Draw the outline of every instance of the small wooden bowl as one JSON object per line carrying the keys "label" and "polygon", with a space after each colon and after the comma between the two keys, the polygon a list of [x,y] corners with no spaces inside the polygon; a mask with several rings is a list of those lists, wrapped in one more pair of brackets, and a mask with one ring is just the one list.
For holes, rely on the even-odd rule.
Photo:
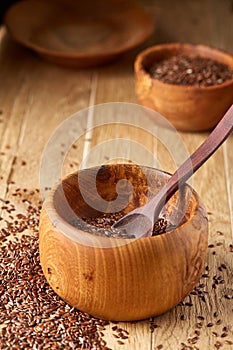
{"label": "small wooden bowl", "polygon": [[[83,311],[104,319],[117,320],[136,320],[143,319],[163,313],[178,304],[194,287],[199,280],[205,265],[207,247],[208,223],[205,210],[196,192],[187,185],[183,188],[180,210],[186,208],[182,222],[175,230],[157,236],[137,239],[124,239],[101,237],[79,230],[71,225],[74,218],[85,216],[99,216],[99,211],[86,203],[84,197],[98,205],[98,201],[104,201],[107,210],[108,203],[116,199],[116,184],[122,179],[128,179],[134,188],[133,197],[125,190],[129,203],[125,208],[125,212],[147,201],[148,193],[153,194],[157,192],[169,175],[155,169],[147,167],[127,164],[113,164],[82,170],[67,177],[50,193],[43,206],[40,221],[39,243],[41,264],[46,278],[54,291],[70,304]],[[174,196],[167,205],[168,212],[178,203]],[[93,183],[96,184],[98,195],[93,193]],[[82,189],[78,184],[81,175]]]}
{"label": "small wooden bowl", "polygon": [[141,52],[137,57],[134,64],[136,79],[136,92],[139,102],[143,105],[155,110],[170,121],[177,130],[192,131],[196,131],[207,130],[213,128],[221,118],[233,102],[233,79],[227,81],[221,84],[207,87],[187,86],[168,84],[154,78],[148,73],[149,69],[151,65],[178,54],[183,54],[191,56],[199,56],[212,59],[228,65],[233,70],[233,56],[217,49],[201,45],[197,45],[176,43],[157,45],[149,48]]}
{"label": "small wooden bowl", "polygon": [[107,63],[119,57],[119,55],[128,50],[137,46],[147,39],[154,30],[154,24],[151,17],[143,8],[132,1],[112,0],[101,0],[97,1],[89,0],[84,1],[62,0],[52,0],[48,1],[34,0],[25,0],[17,3],[10,7],[5,16],[4,21],[10,33],[14,39],[23,45],[33,50],[45,59],[58,64],[75,67],[86,67],[95,66]]}

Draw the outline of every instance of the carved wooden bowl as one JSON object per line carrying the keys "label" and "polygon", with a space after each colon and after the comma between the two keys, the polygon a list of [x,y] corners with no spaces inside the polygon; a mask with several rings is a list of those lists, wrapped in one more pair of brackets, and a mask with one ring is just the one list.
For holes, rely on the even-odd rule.
{"label": "carved wooden bowl", "polygon": [[[168,178],[169,175],[152,168],[128,164],[113,164],[81,170],[68,176],[51,191],[43,206],[40,221],[40,230],[39,243],[41,264],[47,280],[56,293],[70,304],[83,311],[100,318],[125,321],[143,319],[163,313],[177,305],[194,287],[199,280],[205,265],[207,246],[208,224],[205,210],[196,192],[187,185],[180,191],[180,195],[174,196],[165,207],[169,216],[178,207],[178,212],[184,215],[179,226],[171,231],[157,236],[135,239],[111,238],[101,237],[76,228],[73,223],[79,217],[91,217],[99,215],[98,207],[103,209],[120,197],[120,202],[128,199],[128,203],[124,209],[125,213],[137,206],[145,203],[151,195],[155,194]],[[117,197],[116,184],[122,179],[130,181],[122,184],[123,194]],[[129,188],[133,189],[133,196]]]}
{"label": "carved wooden bowl", "polygon": [[176,43],[157,45],[140,52],[135,61],[136,88],[136,92],[139,102],[145,106],[154,109],[171,122],[178,130],[193,131],[208,130],[215,126],[220,119],[233,102],[233,79],[227,81],[221,84],[205,87],[176,85],[165,83],[152,77],[149,73],[151,65],[178,54],[184,54],[190,56],[200,56],[218,61],[227,65],[233,70],[233,56],[223,51],[208,46]]}

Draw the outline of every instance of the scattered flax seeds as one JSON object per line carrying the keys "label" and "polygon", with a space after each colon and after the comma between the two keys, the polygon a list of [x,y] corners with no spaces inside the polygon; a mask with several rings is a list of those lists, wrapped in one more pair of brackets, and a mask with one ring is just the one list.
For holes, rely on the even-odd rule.
{"label": "scattered flax seeds", "polygon": [[124,341],[128,339],[129,337],[129,332],[127,330],[123,329],[122,328],[117,326],[118,325],[116,325],[112,327],[113,333],[113,335],[117,340],[118,338],[117,343],[120,345],[124,345],[125,343]]}
{"label": "scattered flax seeds", "polygon": [[149,323],[150,331],[152,334],[156,328],[157,329],[159,326],[156,322],[156,318],[153,317],[149,319]]}
{"label": "scattered flax seeds", "polygon": [[15,349],[58,349],[69,347],[76,349],[80,347],[84,349],[94,345],[98,348],[106,347],[106,343],[102,338],[100,333],[108,322],[96,319],[73,308],[58,297],[48,285],[43,274],[39,261],[38,242],[38,238],[33,236],[23,235],[20,241],[16,242],[9,241],[5,246],[0,248],[1,256],[1,264],[3,279],[3,284],[1,285],[0,294],[2,303],[0,307],[0,325],[2,323],[0,345],[1,349],[10,349],[14,346]]}
{"label": "scattered flax seeds", "polygon": [[[205,316],[200,314],[196,316],[196,321],[195,325],[194,334],[190,334],[186,340],[180,344],[180,349],[184,350],[193,349],[191,350],[197,349],[201,350],[202,348],[198,346],[199,341],[203,336],[203,332],[210,334],[214,340],[214,349],[224,348],[228,345],[232,345],[233,343],[231,328],[227,325],[223,325],[223,320],[218,316],[220,316],[218,311],[213,311],[212,316],[206,320]],[[215,274],[214,276],[214,271],[209,267],[211,266],[206,265],[205,270],[199,283],[190,293],[184,301],[183,301],[178,305],[183,308],[188,306],[191,307],[197,303],[194,303],[194,298],[200,298],[200,301],[206,303],[210,304],[209,292],[212,281],[216,284],[216,288],[220,288],[226,292],[224,285],[225,281],[222,275],[228,271],[229,271],[229,267],[223,262],[218,265],[215,271],[219,271],[219,266],[222,274]],[[182,310],[180,316],[181,321],[185,322],[186,317]],[[231,299],[231,294],[222,294],[227,300]],[[204,308],[207,306],[203,306]]]}
{"label": "scattered flax seeds", "polygon": [[[11,220],[1,220],[0,239],[0,263],[1,273],[0,296],[1,301],[0,308],[0,349],[4,350],[51,349],[109,349],[106,344],[102,332],[109,322],[95,318],[70,306],[57,295],[49,286],[44,276],[40,265],[38,245],[38,227],[41,204],[34,206],[31,201],[23,199],[21,200],[27,208],[25,213],[15,215],[15,217],[11,216]],[[6,214],[10,214],[15,207],[9,201],[5,202],[3,206]],[[29,191],[17,190],[19,198]],[[29,228],[31,235],[25,234]],[[11,234],[11,240],[8,239]]]}

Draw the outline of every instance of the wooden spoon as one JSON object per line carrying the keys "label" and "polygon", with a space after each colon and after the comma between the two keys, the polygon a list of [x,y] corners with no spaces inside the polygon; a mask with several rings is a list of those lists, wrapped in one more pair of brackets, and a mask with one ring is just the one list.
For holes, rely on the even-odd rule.
{"label": "wooden spoon", "polygon": [[169,179],[169,180],[155,196],[148,202],[144,205],[133,210],[112,225],[114,229],[125,229],[129,234],[133,234],[137,238],[153,235],[152,229],[164,205],[183,184],[200,168],[221,145],[233,131],[233,104],[228,110],[209,136],[197,149],[189,158],[185,160],[182,164]]}

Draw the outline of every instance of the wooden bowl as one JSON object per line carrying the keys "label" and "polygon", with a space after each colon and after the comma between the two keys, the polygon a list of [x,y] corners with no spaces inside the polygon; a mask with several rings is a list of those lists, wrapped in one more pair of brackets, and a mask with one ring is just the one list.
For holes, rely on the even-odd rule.
{"label": "wooden bowl", "polygon": [[[186,208],[182,222],[175,230],[157,236],[135,239],[125,239],[101,237],[79,230],[72,225],[73,219],[79,217],[99,216],[99,211],[86,203],[95,199],[98,208],[98,201],[104,201],[107,210],[108,202],[116,199],[116,184],[122,179],[128,179],[135,190],[132,197],[126,189],[125,194],[129,202],[125,209],[125,213],[137,206],[146,202],[149,194],[156,193],[169,176],[162,172],[152,168],[126,164],[113,164],[82,170],[67,177],[50,193],[43,206],[40,221],[39,243],[41,264],[46,278],[54,291],[70,304],[83,311],[104,319],[117,320],[136,320],[143,319],[163,313],[178,304],[194,287],[199,280],[205,265],[207,246],[208,224],[205,210],[196,192],[186,184],[182,192],[182,204],[179,210]],[[168,213],[176,204],[177,199],[171,199],[167,207]],[[93,183],[96,183],[97,192],[93,196]],[[81,177],[82,188],[78,185]],[[87,201],[83,200],[88,197]]]}
{"label": "wooden bowl", "polygon": [[101,0],[97,1],[91,0],[82,1],[62,0],[52,0],[48,1],[34,0],[25,0],[17,3],[10,7],[5,16],[4,21],[13,38],[22,44],[38,53],[42,57],[52,62],[66,66],[81,67],[95,66],[109,62],[116,58],[121,54],[126,51],[137,46],[147,39],[154,29],[154,25],[151,17],[147,14],[143,8],[132,1],[114,0]]}
{"label": "wooden bowl", "polygon": [[136,88],[136,92],[139,102],[143,105],[155,110],[170,121],[177,130],[192,131],[196,131],[207,130],[213,128],[221,118],[233,102],[233,79],[227,81],[221,84],[205,87],[176,85],[165,83],[152,77],[148,72],[152,64],[163,60],[178,54],[183,54],[193,56],[199,56],[212,59],[218,61],[227,65],[233,69],[233,56],[217,49],[201,45],[197,45],[177,43],[172,43],[153,46],[139,53],[135,61]]}

